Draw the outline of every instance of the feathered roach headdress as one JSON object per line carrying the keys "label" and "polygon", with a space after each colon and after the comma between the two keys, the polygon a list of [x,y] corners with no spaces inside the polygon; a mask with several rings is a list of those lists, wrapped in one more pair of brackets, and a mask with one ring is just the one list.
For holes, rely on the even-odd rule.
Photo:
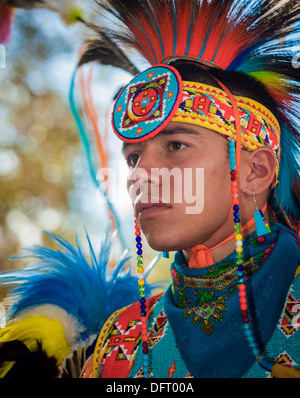
{"label": "feathered roach headdress", "polygon": [[274,219],[286,224],[295,230],[299,229],[300,209],[299,203],[300,191],[300,152],[299,145],[300,109],[298,104],[300,91],[300,80],[299,71],[292,62],[300,43],[299,0],[270,0],[266,1],[248,0],[129,0],[125,2],[121,0],[96,1],[102,23],[88,24],[96,33],[95,39],[91,39],[87,44],[87,49],[82,56],[79,65],[83,65],[91,60],[121,68],[133,74],[137,74],[137,69],[125,54],[137,53],[153,67],[160,64],[175,65],[181,62],[185,63],[189,61],[196,62],[203,71],[213,74],[221,71],[223,76],[230,75],[234,81],[235,74],[245,76],[265,93],[274,106],[272,110],[280,124],[280,155],[278,147],[277,153],[280,160],[279,183],[270,195],[269,206]]}

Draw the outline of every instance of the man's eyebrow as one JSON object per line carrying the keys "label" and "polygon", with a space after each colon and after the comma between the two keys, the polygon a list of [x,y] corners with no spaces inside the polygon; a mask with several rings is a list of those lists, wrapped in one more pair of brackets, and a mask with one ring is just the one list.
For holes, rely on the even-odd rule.
{"label": "man's eyebrow", "polygon": [[125,151],[127,147],[134,145],[138,145],[140,143],[133,143],[123,142],[122,149],[122,153],[124,157],[124,151]]}
{"label": "man's eyebrow", "polygon": [[162,135],[166,135],[183,134],[196,135],[200,137],[201,137],[201,134],[197,131],[193,129],[191,129],[187,127],[175,127],[169,128],[167,127],[158,134]]}
{"label": "man's eyebrow", "polygon": [[[184,134],[198,136],[199,138],[203,138],[202,137],[201,133],[193,129],[182,127],[176,127],[168,128],[168,127],[158,133],[158,135],[154,137],[154,138],[158,136],[169,136],[177,134]],[[124,152],[128,146],[134,145],[138,145],[140,143],[130,143],[124,142],[122,148],[122,152],[124,156]]]}

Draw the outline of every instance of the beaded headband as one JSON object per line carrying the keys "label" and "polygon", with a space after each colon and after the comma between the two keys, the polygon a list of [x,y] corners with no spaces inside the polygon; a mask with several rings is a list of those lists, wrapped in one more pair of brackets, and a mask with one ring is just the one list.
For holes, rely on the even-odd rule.
{"label": "beaded headband", "polygon": [[[236,123],[233,108],[227,94],[222,90],[212,86],[200,83],[182,81],[178,72],[172,66],[160,65],[148,69],[135,77],[121,92],[115,103],[112,119],[112,123],[114,131],[120,139],[126,142],[142,142],[154,137],[171,121],[189,123],[210,129],[228,138],[236,139]],[[244,149],[254,150],[260,147],[266,146],[272,149],[276,159],[276,183],[278,179],[280,156],[280,126],[274,115],[263,105],[251,99],[235,95],[239,111],[241,130],[241,144]]]}

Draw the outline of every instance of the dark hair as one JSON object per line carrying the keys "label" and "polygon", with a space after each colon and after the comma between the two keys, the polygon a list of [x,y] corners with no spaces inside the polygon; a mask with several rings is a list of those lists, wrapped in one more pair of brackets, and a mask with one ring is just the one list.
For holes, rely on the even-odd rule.
{"label": "dark hair", "polygon": [[277,119],[280,119],[279,113],[275,102],[262,83],[258,81],[250,76],[238,71],[226,71],[216,68],[208,68],[201,64],[191,60],[175,60],[169,63],[170,65],[177,69],[184,81],[192,81],[211,85],[220,88],[217,82],[213,77],[215,77],[220,81],[231,91],[233,95],[242,96],[251,99],[260,103],[272,112]]}

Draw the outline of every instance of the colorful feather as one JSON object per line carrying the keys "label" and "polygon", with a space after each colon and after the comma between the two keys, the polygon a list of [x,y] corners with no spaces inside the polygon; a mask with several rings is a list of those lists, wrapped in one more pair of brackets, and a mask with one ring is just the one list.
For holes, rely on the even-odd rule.
{"label": "colorful feather", "polygon": [[[83,122],[77,109],[74,96],[75,86],[75,82],[78,70],[76,66],[72,77],[69,94],[69,100],[70,108],[74,118],[87,161],[88,167],[92,180],[99,191],[105,199],[109,209],[109,211],[112,216],[114,226],[115,226],[119,236],[123,250],[125,250],[128,245],[123,233],[120,220],[117,212],[113,204],[107,194],[104,190],[97,177],[98,164],[98,160],[94,150],[95,141],[90,136]],[[97,136],[97,140],[101,140],[101,136]],[[98,130],[96,130],[95,134],[98,134]],[[98,152],[98,156],[102,157],[101,156]],[[95,123],[95,120],[92,121]],[[95,128],[95,125],[92,126]]]}
{"label": "colorful feather", "polygon": [[[84,328],[80,333],[80,339],[85,340],[90,335],[98,332],[106,318],[121,305],[126,305],[138,299],[137,277],[130,274],[131,269],[129,258],[126,254],[114,268],[110,268],[109,261],[113,237],[106,235],[99,254],[97,257],[87,234],[87,238],[90,249],[90,264],[83,253],[79,241],[76,247],[61,237],[48,234],[63,250],[54,250],[46,247],[36,246],[26,250],[28,254],[21,257],[32,257],[40,260],[21,270],[0,274],[0,285],[10,285],[14,287],[8,297],[12,303],[6,316],[9,321],[22,311],[35,308],[44,305],[53,305],[58,307],[74,317]],[[150,287],[147,283],[146,290],[150,294]]]}
{"label": "colorful feather", "polygon": [[[58,366],[65,358],[80,346],[86,346],[99,332],[104,322],[114,311],[139,299],[138,284],[138,277],[131,274],[131,265],[126,251],[117,265],[112,267],[109,263],[113,239],[113,235],[105,234],[99,254],[95,253],[88,235],[86,235],[89,246],[90,260],[84,255],[78,239],[76,247],[60,236],[47,235],[58,244],[60,248],[55,250],[46,247],[36,246],[26,250],[27,254],[21,257],[35,257],[38,261],[22,269],[0,274],[0,286],[10,286],[11,290],[4,303],[9,306],[5,319],[7,326],[0,331],[0,345],[12,341],[20,341],[30,349],[33,340],[40,344],[45,355],[49,358],[55,358]],[[145,287],[148,295],[155,286],[151,286],[146,282]],[[3,350],[0,346],[0,358]],[[36,347],[31,351],[35,352]]]}

